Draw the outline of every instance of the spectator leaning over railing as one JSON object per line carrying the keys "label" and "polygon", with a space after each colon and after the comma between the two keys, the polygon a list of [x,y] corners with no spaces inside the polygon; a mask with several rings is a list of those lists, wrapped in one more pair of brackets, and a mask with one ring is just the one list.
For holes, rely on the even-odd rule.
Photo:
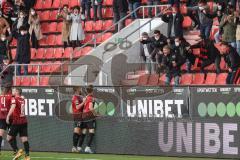
{"label": "spectator leaning over railing", "polygon": [[148,74],[152,74],[155,73],[155,65],[156,57],[155,59],[156,54],[154,54],[153,50],[155,49],[153,48],[151,39],[148,34],[149,33],[144,32],[143,31],[142,36],[140,40],[140,55],[143,60],[145,64],[145,69]]}
{"label": "spectator leaning over railing", "polygon": [[205,36],[201,35],[200,35],[198,43],[191,46],[191,49],[198,48],[196,49],[200,49],[199,61],[197,65],[199,66],[202,73],[205,73],[205,68],[210,65],[215,63],[216,68],[216,72],[219,73],[220,73],[220,64],[221,58],[219,50],[215,47],[214,42],[209,39],[206,39]]}
{"label": "spectator leaning over railing", "polygon": [[168,85],[170,85],[172,78],[174,78],[174,85],[178,85],[179,84],[180,72],[180,65],[181,65],[179,56],[172,50],[171,49],[167,44],[163,49],[163,55],[161,64],[160,64],[163,68],[165,70],[166,76],[165,84]]}
{"label": "spectator leaning over railing", "polygon": [[[17,40],[17,48],[16,59],[15,59],[18,64],[29,64],[30,62],[31,55],[30,46],[30,35],[27,28],[25,26],[21,26],[19,30],[19,33],[15,31],[14,33],[13,31],[13,35]],[[24,65],[24,75],[27,75],[28,73],[28,66],[26,65]],[[17,75],[21,75],[21,66],[17,66]]]}
{"label": "spectator leaning over railing", "polygon": [[210,14],[210,8],[207,4],[207,1],[205,0],[199,0],[198,6],[190,7],[187,8],[191,11],[192,10],[197,11],[197,12],[199,19],[200,25],[200,29],[201,35],[203,35],[206,37],[204,38],[209,38],[213,23],[213,19],[209,16]]}
{"label": "spectator leaning over railing", "polygon": [[102,15],[102,11],[103,1],[105,0],[91,0],[92,2],[92,6],[94,14],[94,21],[97,21],[99,18],[101,20],[103,16]]}
{"label": "spectator leaning over railing", "polygon": [[72,23],[70,31],[70,40],[72,44],[73,49],[74,48],[80,45],[81,41],[85,39],[85,36],[84,31],[82,25],[82,19],[81,19],[82,17],[80,12],[80,8],[77,6],[75,6],[73,10],[73,14],[72,12],[71,14],[67,16],[67,20],[71,21]]}
{"label": "spectator leaning over railing", "polygon": [[[167,8],[167,9],[163,11],[162,20],[168,24],[168,29],[167,34],[168,38],[181,37],[183,37],[183,29],[182,24],[184,19],[183,15],[179,12],[179,8],[175,6],[171,8]],[[170,14],[168,14],[169,12],[170,10]]]}
{"label": "spectator leaning over railing", "polygon": [[221,20],[220,27],[224,28],[223,29],[222,41],[227,42],[231,45],[233,46],[231,47],[237,48],[236,41],[236,32],[237,26],[234,22],[235,18],[234,11],[234,9],[232,5],[228,5],[227,12],[225,15],[224,14]]}
{"label": "spectator leaning over railing", "polygon": [[[138,6],[139,8],[141,4],[141,0],[128,0],[129,7],[129,11],[132,12],[138,8]],[[138,11],[134,12],[132,15],[131,13],[131,17],[133,20],[138,18]]]}
{"label": "spectator leaning over railing", "polygon": [[235,24],[237,25],[236,36],[237,51],[240,56],[240,20],[239,11],[236,11],[235,16]]}
{"label": "spectator leaning over railing", "polygon": [[240,57],[237,52],[235,48],[234,48],[227,42],[223,42],[221,45],[221,53],[224,57],[224,59],[227,65],[228,71],[228,75],[226,80],[226,84],[236,84],[238,79],[239,79],[240,71],[239,69],[240,65]]}
{"label": "spectator leaning over railing", "polygon": [[[116,23],[127,15],[128,9],[128,1],[126,0],[113,0],[113,9],[114,19],[114,23]],[[116,25],[115,30],[117,33],[119,27],[120,30],[125,27],[125,20],[124,20],[118,25]]]}
{"label": "spectator leaning over railing", "polygon": [[190,73],[191,71],[192,64],[193,65],[194,65],[196,57],[195,56],[192,52],[190,48],[191,47],[189,43],[183,38],[179,37],[176,37],[175,39],[175,43],[174,52],[179,56],[180,66],[182,66],[182,65],[186,64],[187,68],[187,72]]}
{"label": "spectator leaning over railing", "polygon": [[31,9],[30,10],[29,16],[29,20],[28,22],[30,26],[29,31],[31,38],[32,48],[38,49],[39,46],[38,41],[42,39],[43,37],[41,30],[40,20],[39,16],[33,8]]}
{"label": "spectator leaning over railing", "polygon": [[62,40],[64,45],[64,49],[67,48],[68,45],[70,44],[69,39],[70,31],[71,27],[71,23],[68,19],[67,21],[67,17],[70,13],[70,10],[68,5],[64,5],[62,11],[61,9],[59,10],[57,15],[57,19],[62,18],[63,20],[62,35]]}

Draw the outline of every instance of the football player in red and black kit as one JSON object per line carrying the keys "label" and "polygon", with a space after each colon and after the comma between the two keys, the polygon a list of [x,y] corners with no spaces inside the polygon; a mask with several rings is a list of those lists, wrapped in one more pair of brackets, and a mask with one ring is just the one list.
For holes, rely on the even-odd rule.
{"label": "football player in red and black kit", "polygon": [[73,145],[72,152],[81,152],[82,148],[79,146],[78,145],[81,140],[82,136],[82,116],[84,104],[85,102],[82,96],[81,95],[81,88],[79,87],[74,87],[74,94],[72,98],[72,110],[74,122],[74,126],[73,141]]}
{"label": "football player in red and black kit", "polygon": [[22,155],[23,157],[24,152],[21,148],[20,151],[17,146],[16,137],[19,134],[21,140],[24,146],[25,154],[24,160],[30,160],[29,151],[28,132],[28,124],[27,119],[25,115],[25,101],[23,96],[21,96],[21,89],[17,88],[16,88],[13,93],[14,97],[12,101],[12,104],[6,119],[6,121],[9,125],[9,120],[11,116],[12,118],[12,124],[10,127],[7,137],[7,139],[13,150],[16,153],[14,158],[12,159],[14,160],[18,160]]}
{"label": "football player in red and black kit", "polygon": [[93,86],[91,85],[89,85],[86,90],[87,90],[87,94],[83,111],[83,117],[85,117],[83,121],[84,121],[83,124],[82,137],[80,143],[79,141],[79,146],[81,147],[83,143],[85,135],[86,135],[88,129],[89,137],[88,141],[87,144],[87,145],[84,151],[87,153],[93,153],[93,152],[90,147],[92,143],[94,136],[95,132],[95,128],[96,124],[95,117],[96,114],[94,108],[94,100],[95,102],[93,95]]}
{"label": "football player in red and black kit", "polygon": [[[1,144],[2,144],[2,142],[3,136],[8,127],[10,126],[6,123],[6,119],[11,106],[12,100],[13,100],[12,98],[11,87],[3,87],[2,90],[2,94],[0,96],[0,144]],[[1,145],[0,145],[0,152],[1,150]]]}

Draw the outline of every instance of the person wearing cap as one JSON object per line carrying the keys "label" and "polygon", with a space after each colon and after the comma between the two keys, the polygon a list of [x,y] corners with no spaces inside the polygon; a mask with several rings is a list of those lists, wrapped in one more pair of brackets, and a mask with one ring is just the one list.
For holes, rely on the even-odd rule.
{"label": "person wearing cap", "polygon": [[153,50],[155,49],[153,48],[151,39],[148,34],[149,33],[144,32],[143,31],[142,36],[140,40],[140,55],[142,58],[145,64],[145,68],[147,73],[149,74],[153,74],[155,71],[155,67],[156,57],[155,59],[156,54],[154,54]]}
{"label": "person wearing cap", "polygon": [[[23,26],[21,26],[19,30],[19,34],[18,32],[13,32],[13,38],[14,36],[17,40],[17,48],[16,59],[15,59],[18,64],[29,64],[30,62],[31,57],[30,42],[30,35],[27,28]],[[27,75],[28,73],[28,66],[26,65],[23,66],[24,70],[24,75]],[[18,65],[17,68],[17,75],[21,75],[21,65]]]}

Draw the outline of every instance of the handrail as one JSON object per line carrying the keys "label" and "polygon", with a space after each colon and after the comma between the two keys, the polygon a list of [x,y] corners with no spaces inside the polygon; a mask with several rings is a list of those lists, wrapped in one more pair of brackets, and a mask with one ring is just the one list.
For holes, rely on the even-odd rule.
{"label": "handrail", "polygon": [[[119,24],[126,20],[129,17],[134,13],[142,9],[143,10],[142,12],[143,16],[141,17],[145,18],[145,8],[155,8],[155,15],[157,15],[157,9],[158,7],[171,6],[169,5],[151,5],[147,6],[141,6],[137,8],[133,11],[131,12],[127,15],[111,26],[109,27],[110,28],[98,34],[93,38],[89,41],[80,47],[79,50],[93,43],[91,42],[94,42],[94,48],[96,48],[97,44],[96,42],[97,38],[101,37],[103,35],[108,32],[112,30],[112,28],[116,27],[118,24],[118,32],[120,31]],[[153,18],[154,19],[156,16]]]}

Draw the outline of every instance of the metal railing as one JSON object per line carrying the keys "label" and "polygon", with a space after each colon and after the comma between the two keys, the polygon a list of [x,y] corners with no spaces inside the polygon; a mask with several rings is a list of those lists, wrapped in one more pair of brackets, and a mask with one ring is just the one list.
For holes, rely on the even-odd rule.
{"label": "metal railing", "polygon": [[[41,78],[46,77],[52,78],[53,84],[48,84],[51,85],[65,85],[65,82],[66,78],[79,78],[79,81],[84,81],[86,86],[87,85],[89,84],[89,76],[91,76],[89,72],[88,67],[93,67],[93,64],[71,63],[56,63],[36,64],[20,64],[12,63],[14,64],[10,64],[0,72],[0,75],[3,75],[4,72],[11,67],[13,67],[14,72],[13,77],[13,85],[15,85],[16,86],[18,78],[19,77],[24,77],[22,76],[29,77],[35,77],[35,75],[37,80],[36,85],[39,86],[40,84]],[[99,74],[99,84],[102,85],[107,85],[108,83],[108,74],[101,70]],[[21,67],[21,71],[23,66],[27,66],[28,71],[31,66],[33,71],[34,69],[34,75],[32,71],[31,74],[23,75],[25,74],[18,75],[18,67]],[[87,71],[82,75],[78,76],[72,75],[72,71],[81,66],[85,66],[83,70]],[[48,67],[46,66],[50,66],[50,72],[45,72],[49,74],[42,74],[40,73],[44,73],[44,68],[42,67]],[[94,66],[95,68],[98,66]]]}

